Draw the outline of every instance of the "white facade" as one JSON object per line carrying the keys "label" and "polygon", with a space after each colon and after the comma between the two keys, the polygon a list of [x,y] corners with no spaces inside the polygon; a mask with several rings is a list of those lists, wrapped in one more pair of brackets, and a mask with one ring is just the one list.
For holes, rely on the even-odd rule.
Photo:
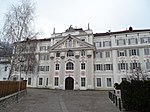
{"label": "white facade", "polygon": [[10,67],[10,60],[9,62],[8,58],[4,57],[0,57],[0,81],[4,81],[8,79]]}
{"label": "white facade", "polygon": [[[93,89],[106,90],[113,89],[114,83],[119,83],[130,74],[131,68],[140,67],[144,69],[150,69],[150,30],[135,30],[129,31],[129,30],[117,32],[98,33],[94,34],[91,29],[86,30],[76,29],[71,27],[62,33],[53,33],[49,39],[39,39],[37,44],[36,55],[38,61],[35,73],[27,76],[28,83],[28,87],[36,87],[43,88],[43,87],[55,89],[61,89],[66,90],[64,89],[82,90]],[[14,75],[19,75],[19,72],[14,72]],[[26,77],[22,73],[22,77]]]}

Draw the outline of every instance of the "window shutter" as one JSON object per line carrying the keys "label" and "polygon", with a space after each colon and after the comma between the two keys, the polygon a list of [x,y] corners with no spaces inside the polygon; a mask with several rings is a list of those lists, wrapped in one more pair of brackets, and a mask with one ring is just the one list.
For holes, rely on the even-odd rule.
{"label": "window shutter", "polygon": [[128,63],[126,63],[126,70],[128,70]]}
{"label": "window shutter", "polygon": [[106,69],[106,65],[104,63],[104,72]]}
{"label": "window shutter", "polygon": [[103,72],[103,64],[101,64],[101,69]]}
{"label": "window shutter", "polygon": [[113,70],[113,64],[111,64],[111,70]]}
{"label": "window shutter", "polygon": [[148,37],[148,43],[150,43],[150,37]]}
{"label": "window shutter", "polygon": [[126,57],[127,55],[127,50],[124,50],[125,54]]}
{"label": "window shutter", "polygon": [[138,42],[137,38],[135,38],[136,42],[137,45],[138,43]]}
{"label": "window shutter", "polygon": [[111,41],[109,41],[109,45],[111,46]]}
{"label": "window shutter", "polygon": [[129,54],[131,57],[131,49],[129,49]]}
{"label": "window shutter", "polygon": [[128,39],[128,43],[130,46],[130,39]]}
{"label": "window shutter", "polygon": [[132,65],[134,64],[130,63],[130,70],[132,70],[133,66]]}
{"label": "window shutter", "polygon": [[118,63],[118,70],[120,70],[120,63]]}
{"label": "window shutter", "polygon": [[141,70],[141,63],[138,63],[139,70]]}
{"label": "window shutter", "polygon": [[119,44],[119,40],[117,40],[117,47]]}
{"label": "window shutter", "polygon": [[124,44],[125,46],[125,39],[123,39]]}
{"label": "window shutter", "polygon": [[141,49],[137,49],[137,54],[139,57],[139,50]]}
{"label": "window shutter", "polygon": [[105,47],[105,42],[103,42],[103,47]]}
{"label": "window shutter", "polygon": [[117,49],[117,55],[119,58],[119,51]]}
{"label": "window shutter", "polygon": [[141,42],[142,45],[143,42],[143,38],[140,38]]}
{"label": "window shutter", "polygon": [[99,47],[101,47],[101,42],[99,42]]}

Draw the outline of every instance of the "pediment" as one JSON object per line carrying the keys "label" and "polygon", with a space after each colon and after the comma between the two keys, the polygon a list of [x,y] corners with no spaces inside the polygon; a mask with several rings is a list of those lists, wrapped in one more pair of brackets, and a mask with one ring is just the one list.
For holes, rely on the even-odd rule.
{"label": "pediment", "polygon": [[61,40],[57,42],[57,43],[52,46],[51,46],[49,50],[52,51],[66,50],[70,50],[71,49],[72,50],[77,49],[75,50],[80,49],[95,49],[95,47],[93,45],[81,40],[78,38],[74,36],[69,35],[67,36]]}

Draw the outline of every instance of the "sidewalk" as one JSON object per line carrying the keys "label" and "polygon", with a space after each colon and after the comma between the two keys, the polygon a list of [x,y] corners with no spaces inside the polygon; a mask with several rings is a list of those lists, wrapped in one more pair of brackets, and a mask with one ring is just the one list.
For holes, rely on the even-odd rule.
{"label": "sidewalk", "polygon": [[110,100],[109,100],[107,91],[67,91],[59,90],[33,89],[28,89],[28,93],[27,96],[20,100],[19,103],[17,103],[2,111],[3,112],[120,112],[118,108],[114,106]]}

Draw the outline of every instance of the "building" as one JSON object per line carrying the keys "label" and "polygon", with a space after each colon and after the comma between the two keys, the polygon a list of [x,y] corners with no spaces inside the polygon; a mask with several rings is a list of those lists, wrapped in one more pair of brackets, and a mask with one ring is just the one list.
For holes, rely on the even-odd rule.
{"label": "building", "polygon": [[10,67],[10,60],[6,57],[0,57],[0,81],[4,81],[8,79]]}
{"label": "building", "polygon": [[[28,74],[28,77],[22,74],[22,78],[27,77],[28,83],[28,87],[48,88],[55,89],[60,89],[67,90],[65,89],[82,90],[92,89],[103,90],[109,90],[113,89],[114,83],[119,83],[123,80],[125,80],[131,75],[131,71],[137,68],[146,70],[150,70],[150,29],[134,30],[130,27],[129,30],[113,32],[99,33],[93,33],[91,29],[83,30],[82,28],[73,28],[71,25],[65,32],[59,33],[55,33],[55,29],[50,38],[46,39],[41,39],[37,40],[36,53],[37,63],[36,67],[34,74]],[[19,73],[15,70],[14,75],[19,75]],[[35,42],[35,40],[32,41]]]}

